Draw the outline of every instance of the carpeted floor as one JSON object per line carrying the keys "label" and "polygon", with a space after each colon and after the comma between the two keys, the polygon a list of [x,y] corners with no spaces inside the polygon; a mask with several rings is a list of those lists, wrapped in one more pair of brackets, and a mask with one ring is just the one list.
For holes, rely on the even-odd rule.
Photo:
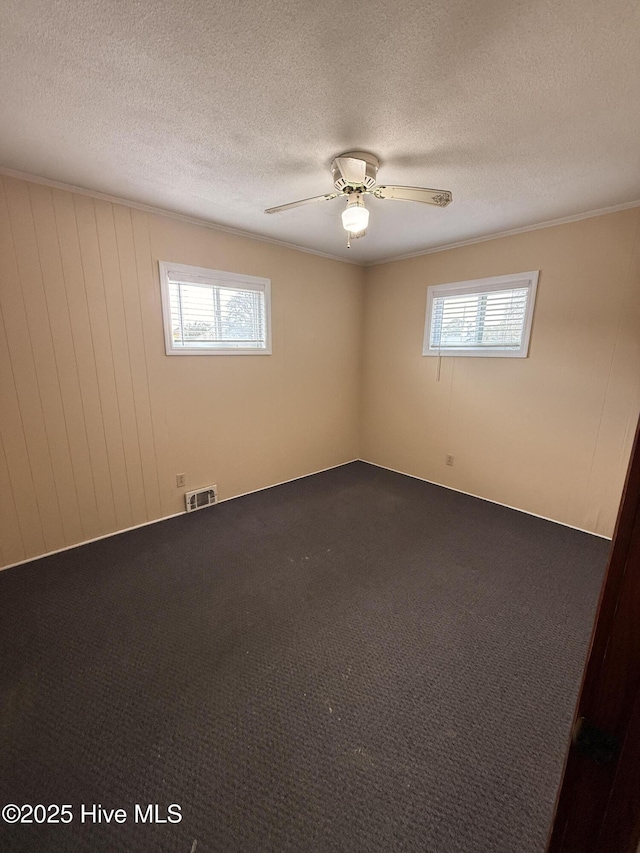
{"label": "carpeted floor", "polygon": [[[186,853],[387,853],[542,853],[609,545],[608,541],[361,463],[352,464],[0,573],[1,714],[0,719],[0,804],[72,804],[72,823],[13,825],[0,821],[0,849],[6,853],[54,851]],[[181,805],[181,823],[135,823],[135,805],[158,804],[161,819],[170,803]],[[81,822],[81,805],[126,810],[125,824]]]}

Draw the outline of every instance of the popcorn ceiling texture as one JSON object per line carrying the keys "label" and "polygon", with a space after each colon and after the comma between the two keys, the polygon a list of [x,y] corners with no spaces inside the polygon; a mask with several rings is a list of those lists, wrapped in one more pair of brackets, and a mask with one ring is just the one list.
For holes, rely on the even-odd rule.
{"label": "popcorn ceiling texture", "polygon": [[[100,191],[363,262],[394,256],[640,199],[640,52],[637,38],[640,8],[633,0],[596,0],[559,4],[551,0],[470,3],[466,0],[412,0],[340,3],[288,2],[116,2],[112,0],[4,0],[0,32],[0,166]],[[380,181],[452,189],[455,202],[446,209],[372,199],[370,232],[347,253],[339,216],[343,203],[336,200],[267,217],[263,208],[326,192],[331,188],[330,157],[349,148],[369,149],[381,158]]]}

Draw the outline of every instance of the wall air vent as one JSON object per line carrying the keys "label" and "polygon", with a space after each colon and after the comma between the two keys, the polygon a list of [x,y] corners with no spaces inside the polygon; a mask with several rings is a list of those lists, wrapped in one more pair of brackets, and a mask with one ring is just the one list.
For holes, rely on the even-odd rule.
{"label": "wall air vent", "polygon": [[186,511],[189,512],[195,511],[217,503],[217,487],[215,484],[201,489],[186,492],[185,497]]}

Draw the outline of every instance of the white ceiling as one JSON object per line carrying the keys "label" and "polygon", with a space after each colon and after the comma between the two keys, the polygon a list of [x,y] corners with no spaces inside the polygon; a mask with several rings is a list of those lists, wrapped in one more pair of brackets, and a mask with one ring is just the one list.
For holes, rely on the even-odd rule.
{"label": "white ceiling", "polygon": [[[379,0],[368,2],[322,0],[3,0],[0,25],[0,166],[171,210],[360,262],[370,262],[625,203],[640,199],[640,5],[637,0]],[[353,148],[369,150],[381,159],[379,182],[451,189],[454,202],[444,209],[407,202],[370,199],[371,221],[368,234],[348,251],[339,216],[345,201],[337,199],[267,217],[264,208],[331,191],[329,163],[334,155]]]}

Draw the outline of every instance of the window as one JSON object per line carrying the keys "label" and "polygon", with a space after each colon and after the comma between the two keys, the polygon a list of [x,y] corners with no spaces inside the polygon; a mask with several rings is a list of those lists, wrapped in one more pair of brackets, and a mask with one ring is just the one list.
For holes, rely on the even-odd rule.
{"label": "window", "polygon": [[261,278],[178,264],[159,262],[166,350],[167,355],[238,354],[271,354],[270,317],[270,279]]}
{"label": "window", "polygon": [[433,286],[428,289],[423,355],[437,356],[442,355],[471,356],[527,357],[538,275],[538,270],[525,273]]}

